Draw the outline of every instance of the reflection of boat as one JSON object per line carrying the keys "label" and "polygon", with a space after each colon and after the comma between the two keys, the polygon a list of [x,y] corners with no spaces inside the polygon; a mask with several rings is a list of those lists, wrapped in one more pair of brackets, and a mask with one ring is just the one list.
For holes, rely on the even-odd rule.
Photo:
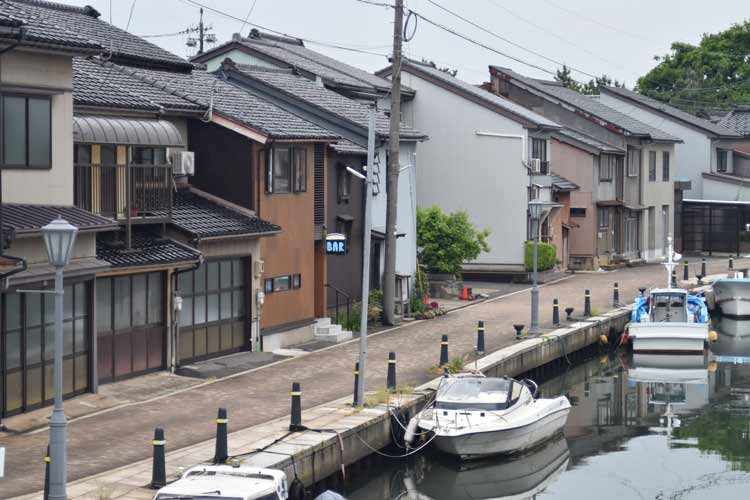
{"label": "reflection of boat", "polygon": [[451,500],[530,499],[544,491],[550,484],[554,483],[562,472],[566,470],[570,454],[564,437],[559,433],[543,446],[527,454],[503,461],[478,460],[457,465],[444,460],[433,462],[430,468],[424,472],[424,476],[418,484],[406,478],[405,485],[407,492],[403,497],[409,499],[450,498]]}
{"label": "reflection of boat", "polygon": [[739,319],[722,316],[717,323],[717,330],[719,334],[721,334],[733,337],[746,337],[750,338],[750,319]]}
{"label": "reflection of boat", "polygon": [[750,317],[750,278],[721,278],[713,283],[713,289],[715,302],[721,310],[722,314],[734,317]]}
{"label": "reflection of boat", "polygon": [[703,352],[709,340],[708,323],[709,319],[707,307],[702,296],[691,295],[683,289],[671,287],[671,276],[676,264],[670,236],[669,241],[668,260],[666,264],[668,288],[652,289],[647,297],[638,297],[631,315],[631,321],[628,326],[628,339],[632,341],[633,352],[665,352],[680,353]]}
{"label": "reflection of boat", "polygon": [[[489,455],[516,453],[530,448],[551,437],[564,427],[570,408],[570,403],[565,396],[549,399],[535,399],[530,387],[536,392],[536,384],[530,381],[521,382],[507,378],[493,378],[472,374],[448,376],[442,379],[434,401],[415,417],[409,426],[413,433],[415,426],[430,433],[436,447],[444,452],[464,458],[478,458]],[[408,443],[412,437],[407,436]]]}
{"label": "reflection of boat", "polygon": [[647,383],[656,382],[695,384],[708,384],[708,371],[709,359],[707,354],[678,356],[637,353],[633,355],[631,367],[628,371],[628,380]]}

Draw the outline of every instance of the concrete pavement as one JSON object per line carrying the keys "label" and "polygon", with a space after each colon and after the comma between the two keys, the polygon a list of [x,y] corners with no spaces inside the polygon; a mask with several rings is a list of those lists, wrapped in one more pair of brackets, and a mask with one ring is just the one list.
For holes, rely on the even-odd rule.
{"label": "concrete pavement", "polygon": [[[69,476],[71,480],[90,476],[149,458],[151,451],[150,442],[154,427],[165,427],[170,449],[174,450],[205,441],[213,436],[216,408],[227,407],[232,417],[232,430],[254,426],[285,415],[289,412],[289,391],[293,380],[302,383],[303,407],[317,406],[350,394],[352,389],[352,369],[358,355],[356,340],[297,358],[290,358],[220,380],[202,383],[185,389],[82,417],[71,422],[69,429]],[[475,342],[477,319],[485,320],[487,351],[493,351],[515,342],[512,324],[529,322],[529,289],[523,289],[431,320],[416,322],[372,336],[369,344],[367,384],[369,389],[379,389],[385,386],[386,360],[389,351],[397,351],[399,384],[417,385],[430,379],[429,369],[437,364],[440,335],[449,335],[451,355],[471,353]],[[645,266],[604,273],[576,274],[541,288],[541,319],[548,324],[551,320],[552,298],[559,298],[562,317],[566,306],[576,307],[576,316],[583,312],[584,289],[591,289],[593,308],[604,312],[611,307],[613,282],[619,282],[622,302],[630,302],[640,286],[664,286],[667,276],[662,266]],[[0,481],[0,499],[38,491],[43,485],[43,458],[48,438],[46,431],[5,437],[0,442],[6,449],[6,478]],[[726,272],[726,259],[709,261],[709,273]]]}

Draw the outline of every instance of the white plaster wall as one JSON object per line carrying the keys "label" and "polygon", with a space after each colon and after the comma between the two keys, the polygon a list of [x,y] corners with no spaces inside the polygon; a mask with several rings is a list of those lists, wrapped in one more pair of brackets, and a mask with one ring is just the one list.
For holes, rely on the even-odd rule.
{"label": "white plaster wall", "polygon": [[15,50],[0,56],[0,81],[4,84],[12,84],[59,90],[62,91],[51,96],[52,130],[52,165],[50,169],[3,169],[2,197],[4,203],[25,203],[67,205],[73,205],[73,142],[72,121],[73,113],[72,90],[72,60],[70,56],[46,55]]}
{"label": "white plaster wall", "polygon": [[723,182],[708,178],[704,180],[704,199],[728,201],[750,201],[750,184],[742,185],[727,182]]}
{"label": "white plaster wall", "polygon": [[[641,160],[643,180],[643,186],[642,201],[644,206],[655,208],[655,244],[653,249],[649,249],[649,231],[648,210],[642,211],[641,226],[642,257],[647,261],[658,260],[665,254],[664,241],[665,235],[673,234],[674,216],[674,160],[674,144],[650,144],[643,147]],[[656,151],[656,181],[648,181],[649,163],[649,151]],[[668,181],[662,181],[663,157],[663,151],[670,151],[670,177]],[[665,204],[669,206],[669,221],[665,228],[662,219],[662,208]]]}
{"label": "white plaster wall", "polygon": [[224,54],[221,54],[211,59],[206,62],[208,71],[213,71],[219,68],[223,60],[229,58],[239,64],[246,64],[269,68],[276,68],[285,67],[285,66],[273,64],[266,60],[259,58],[236,49],[234,49]]}
{"label": "white plaster wall", "polygon": [[[528,174],[522,163],[523,143],[528,141],[528,134],[520,124],[409,73],[403,72],[402,82],[417,92],[414,100],[404,104],[404,120],[429,135],[430,140],[420,145],[417,175],[417,203],[418,207],[440,206],[447,212],[466,210],[473,224],[479,229],[490,229],[491,233],[488,241],[492,251],[481,255],[473,264],[523,266],[523,244],[526,238],[526,222]],[[477,131],[523,136],[522,139],[483,136],[477,135]]]}
{"label": "white plaster wall", "polygon": [[638,120],[657,128],[685,141],[675,145],[675,152],[672,164],[673,178],[688,178],[691,182],[691,190],[685,192],[685,198],[704,199],[702,172],[715,171],[715,147],[708,136],[694,128],[685,125],[678,121],[667,118],[663,115],[641,108],[630,101],[602,92],[600,99],[602,103],[610,106]]}

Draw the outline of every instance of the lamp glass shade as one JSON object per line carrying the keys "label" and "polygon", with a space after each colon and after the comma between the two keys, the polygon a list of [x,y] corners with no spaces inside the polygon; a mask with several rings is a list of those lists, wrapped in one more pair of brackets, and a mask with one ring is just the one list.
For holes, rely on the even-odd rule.
{"label": "lamp glass shade", "polygon": [[539,220],[541,217],[546,204],[544,202],[536,200],[528,202],[529,210],[529,215],[532,220]]}
{"label": "lamp glass shade", "polygon": [[57,218],[42,228],[42,232],[47,251],[49,263],[56,267],[64,267],[70,260],[75,242],[78,229],[63,219]]}

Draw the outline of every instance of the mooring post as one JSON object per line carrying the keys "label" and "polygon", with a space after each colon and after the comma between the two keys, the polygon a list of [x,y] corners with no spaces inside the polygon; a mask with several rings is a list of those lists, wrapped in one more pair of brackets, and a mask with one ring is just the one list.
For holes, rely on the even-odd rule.
{"label": "mooring post", "polygon": [[685,260],[683,266],[683,279],[684,281],[688,281],[689,279],[689,264],[687,260]]}
{"label": "mooring post", "polygon": [[294,381],[292,385],[291,398],[291,414],[289,430],[295,432],[303,430],[301,414],[301,388],[300,383]]}
{"label": "mooring post", "polygon": [[49,470],[51,461],[50,452],[50,448],[48,444],[46,454],[43,459],[45,464],[44,487],[43,500],[48,500],[49,496]]}
{"label": "mooring post", "polygon": [[732,256],[729,257],[728,269],[730,269],[730,270],[734,268],[734,260]]}
{"label": "mooring post", "polygon": [[566,309],[565,307],[566,317],[566,321],[571,321],[573,312],[574,312],[574,308],[572,307],[567,307]]}
{"label": "mooring post", "polygon": [[553,326],[559,326],[560,324],[559,313],[559,302],[557,298],[554,298],[552,308],[553,306],[553,313],[552,318]]}
{"label": "mooring post", "polygon": [[525,325],[521,324],[514,324],[513,327],[516,331],[516,338],[519,339],[523,338],[523,336],[522,332]]}
{"label": "mooring post", "polygon": [[215,454],[214,459],[214,464],[221,464],[226,463],[228,456],[228,440],[227,436],[228,432],[228,420],[226,408],[219,408],[216,422],[217,426],[216,431]]}
{"label": "mooring post", "polygon": [[612,303],[613,307],[618,307],[620,303],[619,291],[619,287],[618,282],[615,282],[613,288],[613,301]]}
{"label": "mooring post", "polygon": [[483,320],[478,320],[477,335],[477,339],[476,350],[479,355],[483,355],[485,352],[485,329]]}
{"label": "mooring post", "polygon": [[396,378],[396,352],[389,352],[388,358],[387,375],[387,390],[395,390],[397,385]]}
{"label": "mooring post", "polygon": [[360,376],[359,367],[359,362],[355,362],[354,377],[354,391],[353,406],[356,407],[358,399],[359,381],[359,374]]}
{"label": "mooring post", "polygon": [[591,315],[591,301],[590,290],[585,288],[584,316],[585,317],[590,317]]}
{"label": "mooring post", "polygon": [[646,287],[639,287],[640,296],[643,297],[645,296]]}
{"label": "mooring post", "polygon": [[448,357],[448,335],[442,335],[440,345],[440,359],[439,366],[443,366],[447,364],[449,360]]}
{"label": "mooring post", "polygon": [[163,488],[166,484],[165,448],[166,443],[164,429],[157,427],[154,431],[154,437],[152,441],[153,449],[152,477],[151,488],[156,489]]}
{"label": "mooring post", "polygon": [[707,276],[706,262],[706,258],[702,258],[701,265],[701,277],[703,277]]}

